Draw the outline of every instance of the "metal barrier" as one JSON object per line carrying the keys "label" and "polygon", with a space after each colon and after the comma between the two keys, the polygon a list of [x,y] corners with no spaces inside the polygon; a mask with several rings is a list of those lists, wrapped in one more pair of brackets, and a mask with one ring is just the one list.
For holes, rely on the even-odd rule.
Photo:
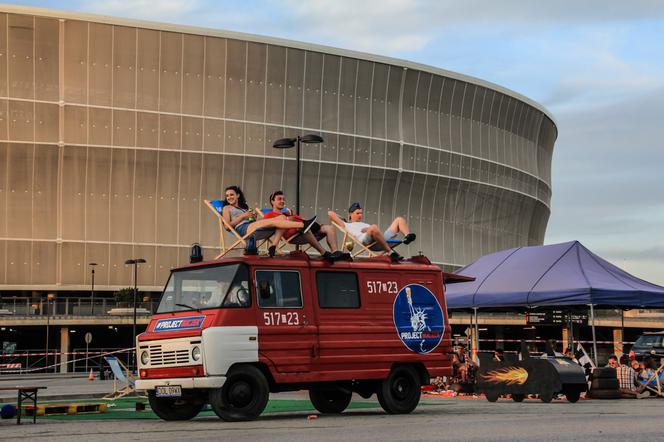
{"label": "metal barrier", "polygon": [[[54,316],[133,316],[133,303],[117,301],[104,298],[92,300],[88,297],[65,297],[54,300],[42,299],[35,300],[27,297],[15,297],[0,299],[0,318],[10,316],[14,317],[18,316],[25,317]],[[147,302],[137,302],[137,315],[149,315],[154,314],[158,305],[158,300],[151,300]]]}

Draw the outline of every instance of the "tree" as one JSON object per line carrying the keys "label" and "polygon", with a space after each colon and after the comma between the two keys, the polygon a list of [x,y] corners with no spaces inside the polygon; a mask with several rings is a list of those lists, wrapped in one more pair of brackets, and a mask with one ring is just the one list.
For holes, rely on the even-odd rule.
{"label": "tree", "polygon": [[134,289],[130,287],[126,287],[128,288],[123,288],[113,293],[113,296],[116,302],[133,302]]}

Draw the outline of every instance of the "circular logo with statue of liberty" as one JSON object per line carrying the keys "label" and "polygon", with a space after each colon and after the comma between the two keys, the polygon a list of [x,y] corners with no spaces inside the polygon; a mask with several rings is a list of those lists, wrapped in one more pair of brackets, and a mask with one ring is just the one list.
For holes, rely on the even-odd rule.
{"label": "circular logo with statue of liberty", "polygon": [[444,315],[440,304],[433,293],[427,288],[418,284],[409,284],[401,289],[396,296],[393,306],[393,319],[399,338],[407,348],[414,352],[424,354],[431,352],[440,344],[444,333]]}

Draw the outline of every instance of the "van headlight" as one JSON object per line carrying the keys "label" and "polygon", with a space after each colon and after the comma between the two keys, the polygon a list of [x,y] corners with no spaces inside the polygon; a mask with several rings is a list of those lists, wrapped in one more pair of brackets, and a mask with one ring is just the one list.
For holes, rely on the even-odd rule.
{"label": "van headlight", "polygon": [[199,346],[194,346],[191,352],[192,359],[195,361],[200,361],[201,357],[201,351]]}
{"label": "van headlight", "polygon": [[148,351],[143,351],[140,356],[140,358],[142,365],[147,365],[149,361],[149,355]]}

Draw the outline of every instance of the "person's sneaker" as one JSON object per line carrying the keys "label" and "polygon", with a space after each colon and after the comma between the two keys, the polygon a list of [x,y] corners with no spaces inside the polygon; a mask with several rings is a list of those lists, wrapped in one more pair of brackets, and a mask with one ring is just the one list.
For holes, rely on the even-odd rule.
{"label": "person's sneaker", "polygon": [[409,233],[404,237],[403,244],[407,245],[414,241],[416,238],[416,234],[414,233]]}
{"label": "person's sneaker", "polygon": [[328,251],[326,251],[320,256],[325,260],[330,261],[334,261],[333,254]]}
{"label": "person's sneaker", "polygon": [[395,263],[399,262],[404,259],[403,257],[396,252],[393,251],[390,255],[389,255],[392,262]]}
{"label": "person's sneaker", "polygon": [[270,245],[268,249],[268,254],[270,257],[274,257],[276,253],[276,246],[274,245]]}
{"label": "person's sneaker", "polygon": [[645,392],[638,393],[636,394],[636,398],[639,399],[650,397],[650,393],[647,391],[643,391]]}
{"label": "person's sneaker", "polygon": [[316,215],[311,218],[303,221],[303,228],[299,229],[301,234],[305,234],[310,230],[312,226],[315,222],[317,218],[317,216]]}
{"label": "person's sneaker", "polygon": [[330,255],[332,260],[335,261],[344,259],[346,254],[347,255],[350,256],[350,254],[349,253],[345,253],[339,250],[336,251],[331,253]]}

